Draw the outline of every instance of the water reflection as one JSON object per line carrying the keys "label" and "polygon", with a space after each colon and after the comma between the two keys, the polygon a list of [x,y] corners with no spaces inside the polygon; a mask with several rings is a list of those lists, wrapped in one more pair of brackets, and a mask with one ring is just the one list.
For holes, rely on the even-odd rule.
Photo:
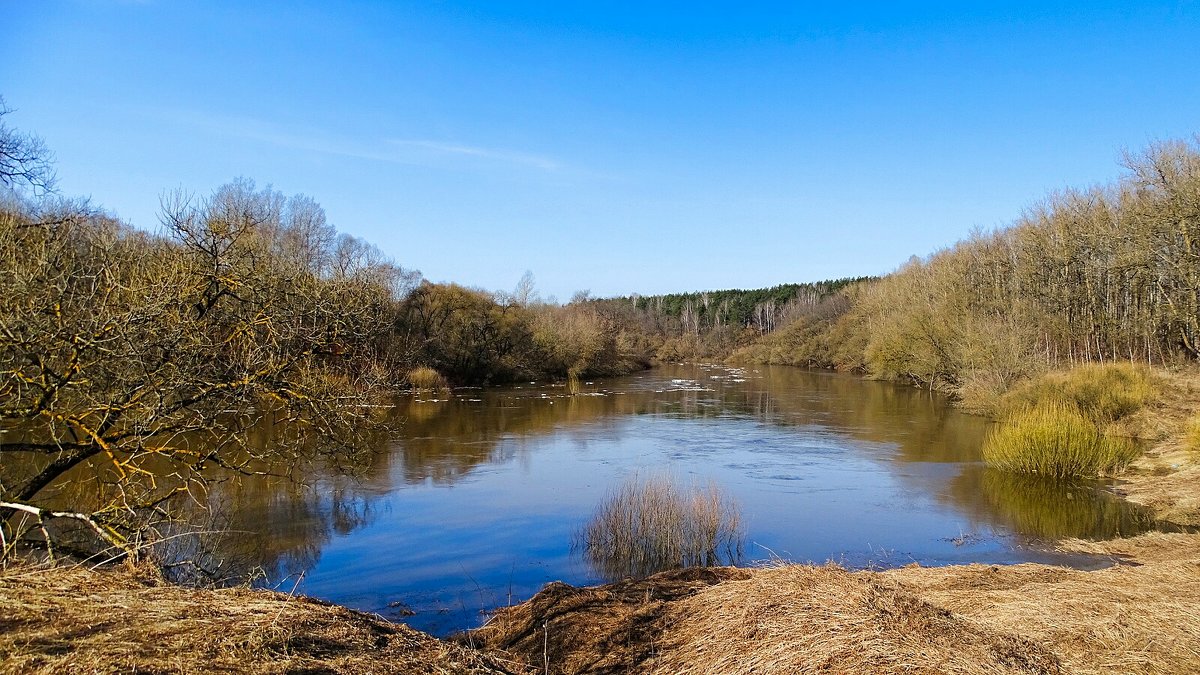
{"label": "water reflection", "polygon": [[268,584],[305,572],[299,591],[368,611],[389,614],[389,603],[402,602],[418,613],[403,620],[439,634],[478,623],[480,610],[528,597],[550,580],[589,583],[646,572],[616,558],[571,552],[571,539],[613,489],[634,474],[664,470],[704,485],[711,480],[741,504],[748,556],[868,564],[1007,562],[1047,559],[1027,542],[1044,537],[1108,537],[1158,527],[1143,511],[1088,486],[1043,482],[986,471],[978,459],[988,421],[958,413],[936,394],[842,375],[783,367],[740,370],[716,366],[673,366],[629,377],[581,384],[574,396],[563,386],[532,384],[502,389],[457,391],[449,398],[404,397],[394,412],[404,422],[400,438],[358,469],[354,481],[315,466],[295,480],[260,477],[231,478],[213,487],[205,501],[230,532],[216,543],[217,565],[230,572],[263,569]]}
{"label": "water reflection", "polygon": [[928,392],[831,373],[794,368],[764,367],[750,372],[716,366],[676,366],[659,373],[624,378],[588,387],[579,395],[570,395],[562,386],[536,386],[499,390],[466,390],[451,398],[430,400],[413,397],[398,401],[396,413],[405,423],[401,444],[405,482],[454,482],[476,466],[512,459],[499,452],[501,441],[633,415],[646,415],[695,419],[749,418],[774,425],[828,429],[860,441],[888,446],[899,454],[897,460],[913,462],[954,462],[977,461],[987,422],[957,412],[948,406],[944,398]]}
{"label": "water reflection", "polygon": [[1060,481],[1035,476],[1009,473],[973,466],[952,482],[952,490],[962,495],[955,501],[980,517],[999,523],[1020,534],[1046,539],[1077,538],[1098,540],[1138,534],[1159,526],[1149,510],[1119,499],[1101,490],[1101,485],[1082,482]]}

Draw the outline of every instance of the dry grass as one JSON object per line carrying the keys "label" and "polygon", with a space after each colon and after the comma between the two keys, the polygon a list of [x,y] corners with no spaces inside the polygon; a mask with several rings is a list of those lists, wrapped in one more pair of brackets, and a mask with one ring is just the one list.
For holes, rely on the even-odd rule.
{"label": "dry grass", "polygon": [[1127,439],[1104,435],[1095,423],[1071,403],[1050,400],[1009,415],[987,438],[982,449],[984,460],[990,465],[1003,470],[1060,478],[1084,476],[1110,475],[1124,468],[1137,456],[1137,448]]}
{"label": "dry grass", "polygon": [[636,477],[625,482],[607,497],[588,524],[578,533],[576,545],[599,574],[614,580],[629,577],[640,578],[659,571],[682,567],[700,567],[734,563],[741,557],[743,544],[742,526],[738,506],[715,485],[682,487],[670,476],[653,476],[646,478]]}
{"label": "dry grass", "polygon": [[885,572],[848,572],[837,567],[787,566],[750,570],[726,568],[682,570],[595,588],[577,588],[555,583],[523,605],[501,611],[491,623],[473,634],[473,640],[523,658],[532,668],[545,672],[736,673],[1200,673],[1200,536],[1156,533],[1108,543],[1068,542],[1070,550],[1108,556],[1123,564],[1092,572],[1035,564],[1008,566],[971,565],[940,568],[909,567]]}
{"label": "dry grass", "polygon": [[895,584],[869,574],[848,572],[836,567],[788,566],[753,570],[726,568],[667,572],[644,580],[588,589],[553,584],[525,605],[503,610],[489,625],[474,633],[473,639],[524,657],[531,666],[553,673],[610,672],[682,673],[1058,673],[1059,659],[1049,650],[1030,641],[981,626],[898,590]]}
{"label": "dry grass", "polygon": [[1127,499],[1152,509],[1158,518],[1182,525],[1200,526],[1200,466],[1195,457],[1195,453],[1183,448],[1177,443],[1162,443],[1144,454],[1122,478],[1116,491]]}
{"label": "dry grass", "polygon": [[1125,362],[1099,364],[1095,363],[1078,366],[1069,370],[1049,373],[1019,385],[1004,395],[999,406],[999,415],[1002,419],[1011,414],[1046,403],[1071,404],[1099,425],[1106,425],[1129,416],[1157,399],[1161,390],[1162,380],[1146,366]]}
{"label": "dry grass", "polygon": [[1189,451],[1195,453],[1200,453],[1200,416],[1196,416],[1187,423],[1183,436],[1184,440],[1184,447]]}
{"label": "dry grass", "polygon": [[[540,673],[620,673],[633,671],[657,653],[664,614],[678,601],[722,582],[749,579],[753,571],[734,568],[691,568],[666,572],[641,580],[628,580],[594,588],[579,588],[560,583],[551,583],[526,603],[500,610],[486,626],[469,634],[469,640],[487,650],[499,650],[522,659]],[[468,635],[458,639],[466,643]]]}
{"label": "dry grass", "polygon": [[41,569],[20,566],[0,572],[0,673],[301,673],[485,673],[514,672],[498,660],[372,616],[309,599],[249,589],[196,590],[165,584],[155,575],[138,570],[90,571],[84,568]]}
{"label": "dry grass", "polygon": [[1200,455],[1194,450],[1197,440],[1194,429],[1195,420],[1200,419],[1200,368],[1190,365],[1156,372],[1156,378],[1162,382],[1161,391],[1155,402],[1132,415],[1127,421],[1133,433],[1155,441],[1123,474],[1117,491],[1131,501],[1150,507],[1160,518],[1184,525],[1200,526]]}
{"label": "dry grass", "polygon": [[995,630],[1017,633],[1055,650],[1070,673],[1200,673],[1200,535],[1154,533],[1112,542],[1069,542],[1064,546],[1075,551],[1106,555],[1128,563],[1097,571],[1088,572],[1035,565],[1001,567],[976,565],[941,568],[900,569],[881,574],[926,600]]}
{"label": "dry grass", "polygon": [[882,572],[849,572],[837,567],[785,566],[755,569],[691,568],[589,589],[553,583],[527,603],[501,610],[486,627],[449,643],[361,613],[307,599],[248,589],[194,590],[163,584],[158,577],[135,570],[93,572],[82,569],[14,568],[0,573],[0,673],[148,672],[431,673],[551,672],[734,673],[1200,673],[1200,535],[1154,533],[1127,540],[1064,543],[1072,551],[1108,556],[1121,564],[1091,573],[1046,565],[910,567]]}
{"label": "dry grass", "polygon": [[422,366],[413,369],[408,372],[406,376],[406,381],[411,388],[418,391],[441,391],[449,389],[449,384],[446,378],[436,370],[429,367]]}
{"label": "dry grass", "polygon": [[816,672],[907,673],[1060,673],[1059,660],[1051,651],[1028,640],[968,621],[902,590],[882,578],[848,572],[836,567],[789,566],[759,570],[745,582],[721,584],[678,603],[666,617],[669,627],[659,641],[661,652],[647,670],[657,673],[763,672],[792,673]]}

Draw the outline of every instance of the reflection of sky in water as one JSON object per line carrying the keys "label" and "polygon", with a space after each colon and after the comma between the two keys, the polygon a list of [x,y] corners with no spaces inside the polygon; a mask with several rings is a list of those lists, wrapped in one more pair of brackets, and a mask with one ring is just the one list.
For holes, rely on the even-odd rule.
{"label": "reflection of sky in water", "polygon": [[438,633],[480,623],[482,609],[524,600],[550,580],[582,584],[602,581],[570,549],[572,536],[616,484],[636,473],[670,473],[685,483],[714,481],[739,502],[746,531],[746,558],[843,563],[850,566],[1053,560],[1034,545],[1037,536],[1109,536],[1147,526],[1129,507],[1086,488],[1043,485],[986,472],[977,460],[987,421],[957,413],[927,393],[840,375],[783,368],[747,369],[676,367],[583,387],[590,396],[569,396],[562,387],[525,386],[504,390],[472,390],[449,401],[407,404],[405,439],[351,490],[371,503],[371,516],[350,532],[329,534],[298,590],[345,605],[397,617],[397,600],[418,612],[406,622]]}

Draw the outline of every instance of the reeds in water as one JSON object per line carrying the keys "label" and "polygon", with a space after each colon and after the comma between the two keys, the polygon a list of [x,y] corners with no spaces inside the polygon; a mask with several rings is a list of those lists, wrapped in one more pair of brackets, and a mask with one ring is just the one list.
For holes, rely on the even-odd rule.
{"label": "reeds in water", "polygon": [[711,566],[737,563],[743,555],[744,537],[739,509],[736,503],[715,485],[681,487],[669,475],[629,479],[610,494],[600,506],[591,520],[577,535],[575,544],[597,572],[608,579],[641,578],[662,570],[684,567]]}
{"label": "reeds in water", "polygon": [[1113,474],[1128,465],[1139,453],[1131,440],[1103,434],[1097,424],[1072,403],[1049,400],[1013,413],[988,436],[983,448],[983,457],[988,464],[1003,470],[1036,474],[1053,478],[1090,477]]}
{"label": "reeds in water", "polygon": [[412,369],[408,372],[406,378],[409,385],[413,390],[422,391],[439,391],[449,389],[449,384],[445,377],[436,370],[427,366],[423,366]]}

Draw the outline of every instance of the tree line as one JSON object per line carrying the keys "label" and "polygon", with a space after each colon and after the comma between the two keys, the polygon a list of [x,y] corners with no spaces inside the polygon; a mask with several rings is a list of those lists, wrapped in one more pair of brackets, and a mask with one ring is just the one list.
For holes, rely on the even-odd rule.
{"label": "tree line", "polygon": [[528,274],[511,294],[428,282],[360,239],[336,231],[317,202],[237,180],[204,197],[178,192],[163,196],[158,232],[142,231],[55,192],[51,162],[41,140],[3,125],[7,109],[0,100],[0,508],[0,558],[18,546],[99,539],[118,551],[134,550],[148,523],[171,523],[173,499],[206,491],[214,469],[259,475],[310,460],[352,468],[391,433],[390,399],[421,368],[458,385],[618,375],[661,361],[709,358],[841,368],[947,391],[979,411],[1014,384],[1045,371],[1094,361],[1127,360],[1161,363],[1200,357],[1200,146],[1195,142],[1162,143],[1126,158],[1127,173],[1111,185],[1053,195],[1006,228],[981,233],[880,278],[857,278],[757,289],[593,299],[581,294],[566,306],[538,299]]}
{"label": "tree line", "polygon": [[653,350],[621,316],[586,303],[564,307],[536,301],[530,283],[523,294],[504,294],[424,281],[368,243],[335,230],[317,201],[302,195],[289,197],[241,178],[203,197],[176,191],[163,196],[157,232],[136,229],[82,202],[57,196],[50,159],[41,140],[3,125],[8,110],[0,104],[0,560],[22,547],[87,553],[96,543],[120,556],[137,550],[150,531],[174,532],[180,498],[202,503],[216,474],[282,474],[304,462],[321,461],[353,470],[392,433],[391,400],[417,366],[433,367],[454,384],[482,384],[534,378],[563,378],[618,374],[648,366]]}
{"label": "tree line", "polygon": [[1047,371],[1085,363],[1121,360],[1157,364],[1200,358],[1200,145],[1196,140],[1159,143],[1124,159],[1125,174],[1111,184],[1054,194],[1032,207],[1009,227],[974,234],[950,248],[911,261],[890,275],[844,288],[834,304],[740,351],[735,358],[759,362],[807,364],[863,371],[871,375],[949,391],[979,410],[1014,383]]}

